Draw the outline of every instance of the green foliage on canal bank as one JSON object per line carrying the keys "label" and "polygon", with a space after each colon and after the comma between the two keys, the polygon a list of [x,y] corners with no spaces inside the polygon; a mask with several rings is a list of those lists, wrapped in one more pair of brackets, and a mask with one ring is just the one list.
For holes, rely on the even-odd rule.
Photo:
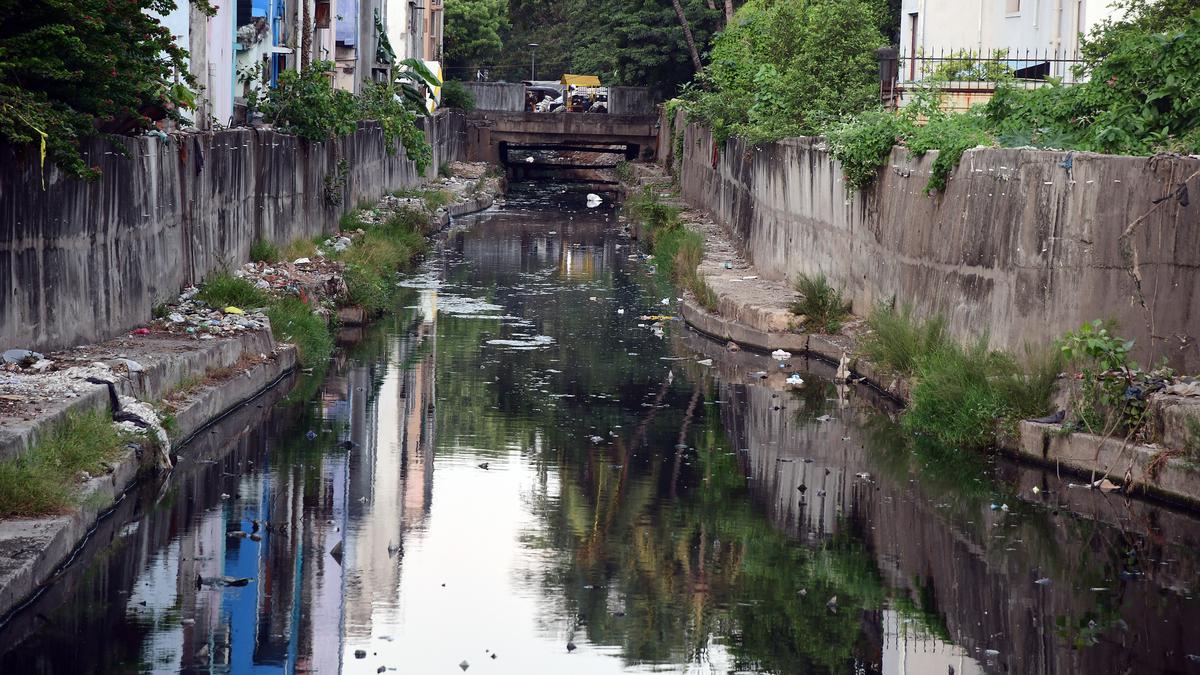
{"label": "green foliage on canal bank", "polygon": [[246,309],[258,308],[267,306],[271,300],[269,296],[246,279],[235,276],[227,270],[221,270],[202,284],[196,297],[213,308],[220,309],[230,306]]}
{"label": "green foliage on canal bank", "polygon": [[959,345],[949,337],[944,319],[918,320],[909,306],[899,310],[879,307],[867,318],[871,332],[862,343],[863,352],[879,369],[904,377],[912,383],[910,405],[903,418],[904,428],[952,448],[985,448],[995,443],[997,429],[1012,429],[1018,420],[1046,415],[1063,362],[1057,351],[1028,349],[1020,359],[1009,353],[988,349],[986,336],[967,346]]}
{"label": "green foliage on canal bank", "polygon": [[122,447],[135,437],[114,426],[106,413],[91,411],[84,413],[69,413],[64,421],[56,425],[28,452],[17,459],[0,462],[0,518],[43,515],[62,512],[78,503],[77,485],[83,471],[92,476],[106,473],[105,463],[116,459],[121,453]]}
{"label": "green foliage on canal bank", "polygon": [[325,363],[332,352],[334,344],[330,326],[323,317],[317,315],[311,306],[298,298],[289,296],[273,300],[266,313],[271,322],[272,332],[276,339],[296,344],[299,362],[306,367],[314,367]]}
{"label": "green foliage on canal bank", "polygon": [[[735,135],[757,144],[797,135],[825,135],[831,152],[842,166],[849,188],[871,185],[897,145],[918,157],[937,150],[925,192],[941,191],[966,150],[976,147],[1032,147],[1144,156],[1167,151],[1188,154],[1200,152],[1200,9],[1187,0],[1129,0],[1119,3],[1116,19],[1102,21],[1081,42],[1081,59],[1074,74],[1077,83],[1067,86],[1052,77],[1034,88],[1016,80],[1005,66],[986,73],[997,89],[990,101],[963,113],[942,110],[941,91],[947,80],[960,76],[961,69],[943,67],[924,74],[924,81],[898,115],[879,109],[875,47],[882,43],[869,17],[879,14],[873,3],[837,0],[768,3],[751,0],[738,13],[741,22],[718,37],[705,72],[682,96],[690,112],[709,126],[718,145]],[[964,59],[965,68],[976,67],[971,59]],[[857,16],[853,27],[843,23]]]}
{"label": "green foliage on canal bank", "polygon": [[382,224],[367,227],[363,236],[335,258],[346,264],[345,276],[350,302],[363,308],[369,314],[377,314],[390,307],[395,293],[395,275],[398,270],[409,264],[426,250],[426,241],[420,230],[428,221],[428,215],[412,209],[401,209],[392,215]]}
{"label": "green foliage on canal bank", "polygon": [[691,290],[697,301],[709,311],[716,310],[717,300],[716,295],[699,274],[697,269],[703,258],[704,240],[701,234],[685,227],[680,218],[681,209],[663,202],[654,189],[648,186],[626,203],[628,210],[644,224],[643,234],[646,238],[660,273],[680,287]]}

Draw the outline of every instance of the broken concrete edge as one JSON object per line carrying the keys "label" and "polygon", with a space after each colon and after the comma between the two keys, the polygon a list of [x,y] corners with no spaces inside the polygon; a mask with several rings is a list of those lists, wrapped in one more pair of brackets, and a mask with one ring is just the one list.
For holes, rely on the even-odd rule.
{"label": "broken concrete edge", "polygon": [[[272,333],[263,329],[245,332],[232,337],[203,341],[180,337],[138,338],[130,344],[127,351],[142,350],[137,359],[143,371],[125,376],[114,373],[111,379],[118,395],[128,396],[145,401],[160,401],[172,389],[189,378],[202,377],[211,370],[233,367],[246,355],[259,358],[277,350]],[[0,431],[0,461],[15,458],[32,448],[45,433],[64,420],[68,414],[110,408],[107,386],[97,384],[79,396],[54,402],[50,410],[25,423],[5,425]],[[123,337],[96,346],[118,343]]]}
{"label": "broken concrete edge", "polygon": [[[0,520],[0,624],[36,596],[45,583],[52,579],[63,565],[68,563],[94,530],[96,523],[108,513],[137,482],[142,469],[154,454],[145,443],[130,449],[114,462],[112,473],[92,478],[81,486],[79,506],[69,513],[54,516]],[[185,404],[175,413],[179,437],[187,440],[228,413],[272,388],[296,367],[296,349],[290,345],[280,345],[269,358],[259,361],[248,370],[211,384],[189,396]]]}
{"label": "broken concrete edge", "polygon": [[1150,497],[1178,506],[1200,510],[1200,466],[1172,454],[1160,446],[1126,442],[1122,439],[1080,432],[1063,433],[1059,425],[1021,421],[1015,436],[1002,435],[998,447],[1009,455],[1047,466],[1064,469],[1087,480],[1088,484],[1105,477],[1120,486],[1125,494]]}

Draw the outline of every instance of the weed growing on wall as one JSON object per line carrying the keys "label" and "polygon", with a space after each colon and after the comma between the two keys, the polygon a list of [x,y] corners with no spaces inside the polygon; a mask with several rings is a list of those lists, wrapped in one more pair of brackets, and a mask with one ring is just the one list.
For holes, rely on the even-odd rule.
{"label": "weed growing on wall", "polygon": [[62,512],[78,502],[77,482],[81,472],[101,476],[105,471],[104,463],[114,460],[119,456],[124,445],[135,437],[116,428],[107,414],[96,411],[68,413],[64,421],[56,425],[29,451],[18,458],[0,461],[0,517],[33,516]]}
{"label": "weed growing on wall", "polygon": [[808,275],[802,274],[796,279],[795,288],[800,297],[790,305],[790,309],[794,314],[806,316],[808,329],[830,334],[840,331],[843,322],[850,313],[850,304],[839,290],[830,285],[824,275]]}

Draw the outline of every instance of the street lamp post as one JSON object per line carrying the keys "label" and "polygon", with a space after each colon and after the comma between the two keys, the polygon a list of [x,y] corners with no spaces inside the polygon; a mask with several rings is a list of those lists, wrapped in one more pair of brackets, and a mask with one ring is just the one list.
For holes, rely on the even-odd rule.
{"label": "street lamp post", "polygon": [[531,43],[528,45],[531,50],[531,74],[530,78],[531,82],[536,80],[536,50],[539,45],[536,43]]}

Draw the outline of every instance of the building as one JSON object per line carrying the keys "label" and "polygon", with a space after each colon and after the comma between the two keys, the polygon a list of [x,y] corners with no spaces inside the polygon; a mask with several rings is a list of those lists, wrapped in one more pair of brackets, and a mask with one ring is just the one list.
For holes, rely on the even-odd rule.
{"label": "building", "polygon": [[207,16],[189,3],[181,3],[169,13],[157,17],[171,32],[177,44],[189,51],[188,71],[195,80],[198,106],[194,114],[194,125],[202,130],[242,123],[245,101],[257,89],[276,86],[280,72],[304,69],[317,60],[334,62],[334,86],[358,94],[367,83],[390,81],[394,63],[409,56],[429,62],[433,71],[439,73],[442,48],[442,0],[238,0],[230,3],[214,3],[215,15]]}
{"label": "building", "polygon": [[[900,33],[901,79],[921,80],[920,56],[935,58],[967,52],[986,55],[1002,54],[1011,60],[1014,68],[1020,69],[1043,63],[1049,75],[1061,77],[1070,74],[1068,61],[1078,53],[1081,33],[1086,34],[1096,25],[1116,13],[1110,6],[1111,0],[903,0]],[[1026,53],[1037,56],[1027,58]]]}

